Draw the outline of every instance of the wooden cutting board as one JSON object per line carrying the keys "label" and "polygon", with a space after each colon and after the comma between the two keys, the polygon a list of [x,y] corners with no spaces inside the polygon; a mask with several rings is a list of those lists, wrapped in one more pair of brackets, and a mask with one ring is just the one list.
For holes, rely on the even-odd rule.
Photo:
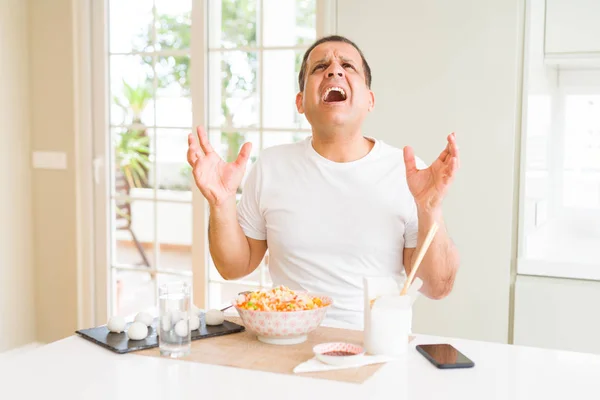
{"label": "wooden cutting board", "polygon": [[[149,328],[148,336],[142,340],[130,340],[126,332],[131,323],[127,323],[124,332],[118,333],[110,332],[105,325],[88,329],[78,330],[75,332],[82,337],[90,341],[116,353],[123,354],[136,351],[158,347],[158,337],[156,328],[158,320],[156,317],[153,323]],[[204,313],[200,313],[200,328],[191,332],[191,337],[192,341],[236,333],[244,331],[246,327],[230,321],[224,321],[223,325],[214,326],[206,325],[204,317]]]}

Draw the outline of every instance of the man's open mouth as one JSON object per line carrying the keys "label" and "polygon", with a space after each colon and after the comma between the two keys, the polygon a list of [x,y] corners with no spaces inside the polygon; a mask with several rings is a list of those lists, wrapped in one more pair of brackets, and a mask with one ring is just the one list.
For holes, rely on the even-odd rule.
{"label": "man's open mouth", "polygon": [[344,90],[342,88],[338,87],[329,87],[325,92],[323,96],[323,101],[326,103],[340,102],[346,100],[346,94]]}

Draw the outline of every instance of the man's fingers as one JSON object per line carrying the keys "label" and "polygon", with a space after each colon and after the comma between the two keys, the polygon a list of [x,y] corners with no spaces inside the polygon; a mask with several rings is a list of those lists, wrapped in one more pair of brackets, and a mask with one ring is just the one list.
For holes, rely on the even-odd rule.
{"label": "man's fingers", "polygon": [[406,174],[407,176],[416,172],[417,172],[416,164],[413,149],[409,146],[405,146],[404,149],[404,159],[406,170]]}
{"label": "man's fingers", "polygon": [[209,142],[206,132],[203,128],[199,126],[197,129],[198,136],[200,140],[200,145],[204,153],[204,154],[208,154],[214,151],[212,147]]}
{"label": "man's fingers", "polygon": [[452,180],[455,174],[458,169],[458,159],[455,157],[450,157],[448,161],[448,163],[445,169],[444,170],[444,179],[447,183],[448,182]]}
{"label": "man's fingers", "polygon": [[451,162],[456,162],[456,166],[457,168],[460,166],[460,162],[458,146],[457,147],[456,143],[451,143],[450,146],[449,154],[445,162],[443,163],[446,165],[450,165]]}
{"label": "man's fingers", "polygon": [[187,157],[188,163],[192,166],[195,164],[199,157],[202,157],[201,152],[196,140],[193,138],[193,134],[190,133],[188,136],[188,146]]}
{"label": "man's fingers", "polygon": [[449,166],[452,161],[452,159],[456,159],[458,168],[459,161],[458,163],[459,154],[458,146],[456,142],[455,135],[454,132],[448,136],[448,143],[445,149],[440,154],[439,159],[443,162],[445,166]]}
{"label": "man's fingers", "polygon": [[452,156],[457,157],[458,157],[458,146],[456,140],[455,134],[454,132],[448,136],[448,146],[449,152]]}
{"label": "man's fingers", "polygon": [[187,156],[187,160],[190,165],[190,166],[194,167],[193,166],[196,162],[198,158],[196,154],[196,153],[193,152],[192,149],[188,149]]}
{"label": "man's fingers", "polygon": [[439,159],[443,162],[446,162],[447,158],[450,153],[449,148],[449,144],[448,144],[445,149],[441,152],[438,158]]}
{"label": "man's fingers", "polygon": [[242,147],[235,162],[236,164],[240,166],[244,166],[249,158],[251,153],[252,145],[249,141],[242,146]]}

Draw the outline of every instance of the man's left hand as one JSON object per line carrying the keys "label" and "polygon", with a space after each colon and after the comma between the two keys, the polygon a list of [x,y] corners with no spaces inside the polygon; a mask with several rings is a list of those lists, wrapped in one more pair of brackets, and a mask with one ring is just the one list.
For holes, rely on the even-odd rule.
{"label": "man's left hand", "polygon": [[406,170],[407,183],[418,207],[425,210],[433,210],[439,208],[444,197],[459,167],[459,158],[458,149],[454,132],[447,137],[448,143],[445,149],[441,152],[439,156],[427,169],[417,170],[413,149],[409,146],[404,147],[404,158]]}

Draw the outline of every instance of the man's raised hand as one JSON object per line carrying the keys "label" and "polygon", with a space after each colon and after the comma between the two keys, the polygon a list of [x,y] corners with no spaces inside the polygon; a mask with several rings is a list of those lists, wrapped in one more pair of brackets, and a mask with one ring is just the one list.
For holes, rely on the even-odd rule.
{"label": "man's raised hand", "polygon": [[194,179],[197,186],[211,207],[217,207],[222,205],[229,199],[234,196],[243,178],[251,151],[252,143],[245,143],[240,150],[237,159],[233,162],[225,162],[214,150],[210,144],[207,137],[206,132],[203,128],[197,127],[197,135],[190,133],[188,140],[188,148],[187,157],[188,163],[192,166]]}
{"label": "man's raised hand", "polygon": [[427,168],[421,170],[417,169],[413,149],[409,146],[404,147],[404,157],[406,169],[406,177],[409,188],[418,206],[424,209],[430,210],[439,208],[452,182],[459,167],[459,153],[455,133],[453,133],[447,136],[447,145],[436,160]]}

